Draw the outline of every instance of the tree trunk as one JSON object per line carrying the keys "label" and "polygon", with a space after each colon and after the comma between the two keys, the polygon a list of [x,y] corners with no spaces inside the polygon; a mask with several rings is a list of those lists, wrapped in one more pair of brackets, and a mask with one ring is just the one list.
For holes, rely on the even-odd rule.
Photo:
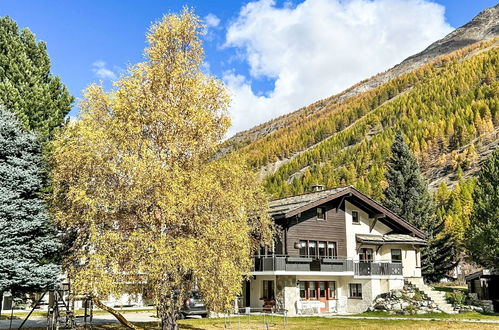
{"label": "tree trunk", "polygon": [[162,313],[162,319],[161,317],[162,326],[162,330],[179,330],[176,318],[176,314],[171,312],[164,312],[166,313]]}
{"label": "tree trunk", "polygon": [[161,304],[158,304],[157,309],[158,315],[161,320],[161,329],[164,330],[178,330],[177,317],[177,313],[172,311],[168,308],[168,304],[164,303],[164,304],[159,303]]}
{"label": "tree trunk", "polygon": [[94,297],[92,299],[96,306],[108,312],[114,316],[122,325],[129,329],[142,330],[142,328],[138,327],[130,322],[123,317],[123,315],[114,309],[103,304],[98,298]]}

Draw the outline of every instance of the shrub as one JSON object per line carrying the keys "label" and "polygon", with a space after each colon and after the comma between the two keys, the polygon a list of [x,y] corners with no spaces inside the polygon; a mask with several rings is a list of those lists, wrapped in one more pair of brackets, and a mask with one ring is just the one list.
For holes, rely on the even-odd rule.
{"label": "shrub", "polygon": [[423,299],[422,295],[418,292],[416,292],[413,298],[414,301],[422,301]]}
{"label": "shrub", "polygon": [[445,295],[445,296],[449,303],[453,304],[454,305],[461,305],[465,304],[466,299],[466,295],[461,291],[457,290],[455,290],[451,293],[452,292],[447,292]]}

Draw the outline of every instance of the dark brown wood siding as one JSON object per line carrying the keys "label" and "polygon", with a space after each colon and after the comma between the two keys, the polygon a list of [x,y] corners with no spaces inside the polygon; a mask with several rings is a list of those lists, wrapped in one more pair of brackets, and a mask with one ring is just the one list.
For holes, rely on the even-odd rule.
{"label": "dark brown wood siding", "polygon": [[338,257],[346,257],[346,240],[345,213],[343,207],[336,209],[336,203],[329,202],[320,206],[326,208],[326,220],[317,220],[316,215],[316,207],[302,213],[298,218],[294,217],[288,220],[287,238],[286,247],[289,255],[299,255],[299,250],[294,247],[294,244],[300,240],[312,240],[336,242]]}

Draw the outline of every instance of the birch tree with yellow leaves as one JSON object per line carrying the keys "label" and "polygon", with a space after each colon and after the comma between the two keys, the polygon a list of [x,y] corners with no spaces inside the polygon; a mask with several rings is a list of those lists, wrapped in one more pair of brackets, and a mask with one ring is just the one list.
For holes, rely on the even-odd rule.
{"label": "birch tree with yellow leaves", "polygon": [[[129,67],[108,93],[99,85],[88,86],[80,105],[80,117],[59,133],[52,145],[52,212],[58,225],[73,233],[75,238],[65,264],[76,294],[90,294],[98,304],[109,296],[123,293],[140,294],[152,300],[157,306],[163,329],[177,329],[176,318],[184,300],[195,287],[200,292],[209,310],[221,312],[228,310],[241,289],[241,280],[250,270],[252,253],[262,245],[269,245],[274,231],[267,212],[267,198],[255,176],[235,157],[211,161],[230,124],[228,113],[229,97],[222,83],[201,71],[203,56],[201,37],[203,24],[189,8],[179,15],[168,15],[152,26],[147,36],[148,46],[145,50],[145,61]],[[135,326],[125,321],[130,328]]]}

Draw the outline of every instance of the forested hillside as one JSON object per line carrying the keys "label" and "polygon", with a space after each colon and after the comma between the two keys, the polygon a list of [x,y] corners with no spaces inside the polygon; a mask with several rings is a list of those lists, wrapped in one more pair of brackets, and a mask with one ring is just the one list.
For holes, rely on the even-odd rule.
{"label": "forested hillside", "polygon": [[472,195],[474,180],[471,176],[479,167],[480,163],[499,142],[499,39],[478,43],[444,56],[369,91],[330,105],[325,110],[304,116],[296,116],[289,126],[278,130],[240,149],[236,153],[242,155],[253,168],[261,173],[267,191],[274,197],[278,197],[307,192],[313,184],[323,184],[328,188],[345,185],[352,185],[380,201],[386,186],[385,175],[385,162],[390,156],[390,147],[397,131],[401,131],[406,142],[415,154],[426,177],[433,181],[438,209],[437,216],[443,220],[458,246],[462,245],[463,235],[467,227],[472,206]]}
{"label": "forested hillside", "polygon": [[269,192],[275,197],[305,192],[313,183],[321,183],[329,187],[351,184],[375,198],[380,198],[383,190],[384,162],[389,155],[389,147],[397,130],[402,130],[413,151],[419,158],[423,169],[428,169],[436,162],[450,169],[460,166],[465,170],[471,168],[478,159],[477,145],[483,145],[499,123],[499,86],[497,80],[499,69],[497,41],[491,41],[474,45],[440,58],[418,69],[403,75],[373,90],[350,98],[331,107],[330,111],[323,111],[304,118],[299,118],[291,125],[239,150],[254,168],[263,169],[270,164],[282,164],[276,171],[265,177],[265,184]]}

